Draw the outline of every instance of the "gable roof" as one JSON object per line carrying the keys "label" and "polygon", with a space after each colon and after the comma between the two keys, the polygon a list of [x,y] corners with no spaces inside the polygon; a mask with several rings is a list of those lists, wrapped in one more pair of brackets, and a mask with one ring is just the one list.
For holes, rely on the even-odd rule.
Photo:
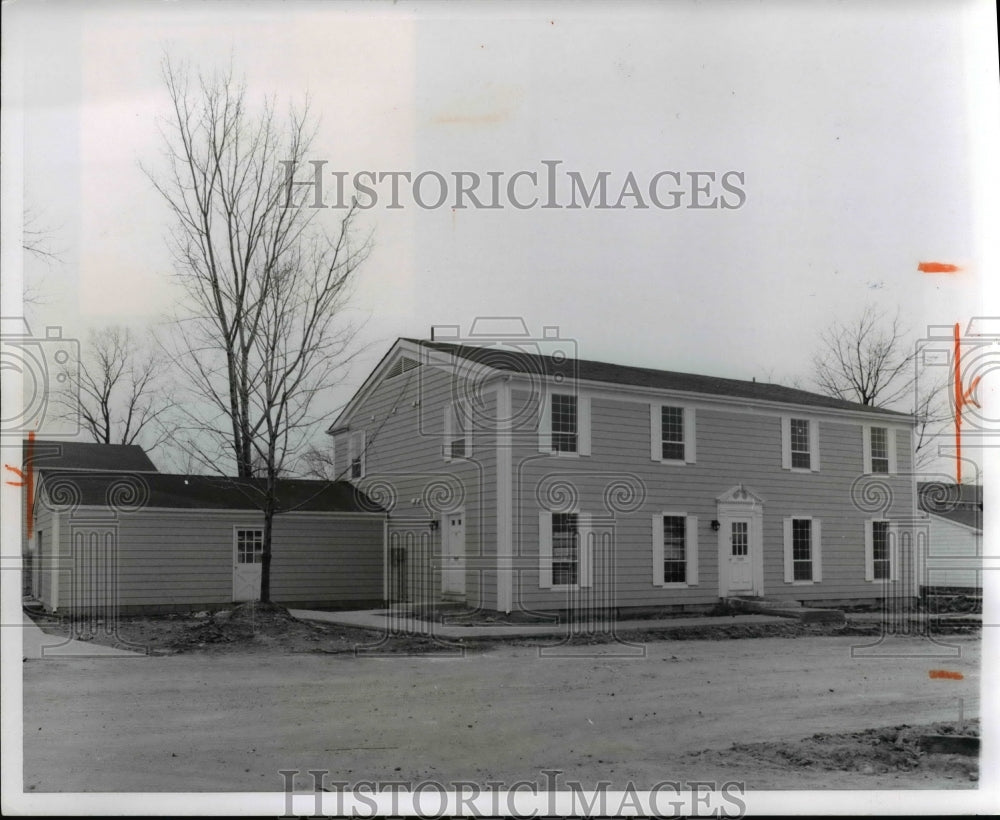
{"label": "gable roof", "polygon": [[[178,474],[100,471],[96,472],[45,470],[41,475],[39,504],[62,508],[68,506],[106,506],[123,511],[150,508],[225,510],[259,510],[263,496],[264,480]],[[277,488],[278,512],[356,512],[379,513],[385,510],[348,482],[307,479],[279,479]]]}
{"label": "gable roof", "polygon": [[137,445],[121,445],[86,442],[37,439],[33,442],[24,441],[22,449],[25,467],[30,455],[31,465],[36,471],[45,469],[137,472],[158,472],[156,467],[142,448]]}
{"label": "gable roof", "polygon": [[939,482],[918,482],[918,505],[920,510],[981,532],[983,528],[983,499],[982,486]]}
{"label": "gable roof", "polygon": [[496,369],[532,375],[560,376],[588,381],[721,396],[841,410],[863,411],[906,420],[911,418],[908,414],[831,397],[781,385],[622,365],[580,359],[569,360],[515,350],[403,338],[403,341],[452,354]]}

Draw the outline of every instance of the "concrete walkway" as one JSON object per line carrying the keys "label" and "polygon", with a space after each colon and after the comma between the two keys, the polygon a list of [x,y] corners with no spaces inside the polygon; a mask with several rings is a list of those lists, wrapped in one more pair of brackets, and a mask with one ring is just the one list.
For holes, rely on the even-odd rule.
{"label": "concrete walkway", "polygon": [[378,609],[362,611],[332,612],[305,610],[290,610],[291,615],[299,619],[381,631],[428,635],[450,638],[505,638],[532,637],[599,632],[647,631],[765,623],[795,623],[794,619],[754,614],[744,614],[733,616],[634,619],[605,622],[586,621],[556,624],[463,625],[459,623],[444,624],[423,619],[403,611]]}
{"label": "concrete walkway", "polygon": [[[25,612],[21,631],[23,660],[34,660],[59,658],[108,657],[129,657],[133,658],[144,657],[143,653],[110,647],[87,641],[76,640],[43,632]],[[18,627],[6,627],[13,630]]]}

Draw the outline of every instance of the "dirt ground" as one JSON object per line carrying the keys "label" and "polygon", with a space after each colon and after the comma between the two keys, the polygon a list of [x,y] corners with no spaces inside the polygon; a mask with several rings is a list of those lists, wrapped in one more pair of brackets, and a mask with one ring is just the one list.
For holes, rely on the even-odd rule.
{"label": "dirt ground", "polygon": [[[569,657],[544,657],[537,642],[468,644],[473,650],[443,655],[433,640],[399,637],[380,643],[367,631],[289,621],[281,612],[249,616],[142,619],[123,622],[118,638],[148,644],[153,654],[141,658],[35,659],[24,664],[25,789],[42,791],[279,791],[283,783],[279,770],[302,770],[297,787],[309,787],[308,769],[327,769],[336,780],[541,781],[543,770],[558,770],[583,783],[635,783],[638,789],[665,779],[745,781],[749,789],[976,788],[976,758],[924,753],[916,742],[925,725],[948,721],[950,731],[975,732],[979,700],[979,636],[954,634],[935,643],[921,638],[897,638],[878,644],[871,636],[798,633],[750,640],[646,639],[638,657],[620,657],[620,644],[597,645]],[[960,700],[966,723],[958,726]],[[931,676],[939,668],[956,674]]]}

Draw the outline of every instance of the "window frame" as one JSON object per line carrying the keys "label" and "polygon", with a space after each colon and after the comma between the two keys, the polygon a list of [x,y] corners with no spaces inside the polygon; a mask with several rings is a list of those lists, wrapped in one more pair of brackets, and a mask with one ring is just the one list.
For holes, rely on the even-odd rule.
{"label": "window frame", "polygon": [[[680,589],[698,586],[698,516],[682,511],[664,510],[652,516],[652,585],[659,588],[672,589]],[[665,522],[667,518],[684,520],[684,541],[685,581],[667,581],[665,571],[666,563]]]}
{"label": "window frame", "polygon": [[[264,529],[260,527],[247,527],[246,526],[234,526],[234,541],[235,563],[240,566],[256,565],[262,563],[264,533]],[[241,547],[245,546],[245,541],[241,544],[241,538],[245,538],[246,534],[252,534],[253,542],[251,542],[252,554],[255,560],[251,561],[241,561]],[[259,538],[259,551],[256,545]],[[246,554],[245,548],[242,554]]]}
{"label": "window frame", "polygon": [[[796,414],[781,416],[781,440],[782,468],[796,473],[820,473],[820,424],[818,419],[807,415]],[[792,450],[792,438],[793,422],[803,422],[807,424],[807,434],[809,461],[809,467],[794,466],[794,454],[805,452],[805,450]]]}
{"label": "window frame", "polygon": [[[450,402],[444,406],[443,440],[442,446],[444,461],[449,462],[467,459],[472,455],[472,441],[467,409],[462,402]],[[460,440],[462,444],[462,453],[456,454],[455,445]],[[456,429],[461,432],[461,436],[455,436]]]}
{"label": "window frame", "polygon": [[[692,406],[679,402],[663,401],[650,403],[650,457],[652,461],[666,465],[680,466],[696,463],[696,409]],[[666,409],[681,410],[682,437],[681,441],[665,442],[663,438],[663,414]],[[665,458],[663,454],[664,444],[682,444],[683,455],[681,458]]]}
{"label": "window frame", "polygon": [[[784,583],[792,585],[810,585],[822,582],[822,520],[813,516],[805,514],[795,514],[785,518],[783,524],[784,572]],[[802,559],[795,560],[795,525],[802,522],[809,522],[810,578],[795,578],[795,565],[803,563]]]}
{"label": "window frame", "polygon": [[[571,509],[550,511],[546,510],[539,511],[539,588],[557,591],[581,589],[592,586],[591,571],[591,515],[575,507]],[[576,515],[576,528],[577,556],[576,560],[577,574],[575,583],[555,583],[553,569],[555,561],[554,548],[554,528],[556,515]]]}
{"label": "window frame", "polygon": [[[538,446],[539,453],[565,458],[574,458],[591,455],[591,397],[578,391],[546,390],[539,403]],[[572,451],[553,449],[553,399],[555,395],[576,398],[576,449]]]}
{"label": "window frame", "polygon": [[[878,518],[865,521],[865,580],[872,583],[893,583],[898,581],[898,557],[897,553],[898,535],[898,526],[892,519]],[[875,529],[875,524],[884,525],[885,553],[885,558],[876,558],[875,550],[876,546]],[[876,566],[884,563],[886,567],[886,577],[878,576],[876,572]]]}
{"label": "window frame", "polygon": [[[366,431],[362,429],[348,433],[348,455],[347,476],[348,480],[360,480],[366,477],[366,460],[368,445]],[[355,461],[358,466],[358,474],[355,476]]]}
{"label": "window frame", "polygon": [[[864,424],[863,429],[863,470],[866,475],[896,475],[898,470],[897,460],[896,429],[888,424]],[[885,430],[886,440],[886,451],[887,471],[875,471],[875,460],[873,442],[873,432],[877,429]]]}

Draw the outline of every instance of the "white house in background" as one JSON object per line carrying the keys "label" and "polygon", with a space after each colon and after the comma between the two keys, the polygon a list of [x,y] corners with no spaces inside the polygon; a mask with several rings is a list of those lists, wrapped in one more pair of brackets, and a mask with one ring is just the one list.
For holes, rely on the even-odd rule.
{"label": "white house in background", "polygon": [[930,542],[923,586],[927,588],[967,590],[982,590],[983,522],[983,494],[981,485],[966,485],[931,483],[919,483],[918,488],[919,509],[927,515],[930,523]]}

